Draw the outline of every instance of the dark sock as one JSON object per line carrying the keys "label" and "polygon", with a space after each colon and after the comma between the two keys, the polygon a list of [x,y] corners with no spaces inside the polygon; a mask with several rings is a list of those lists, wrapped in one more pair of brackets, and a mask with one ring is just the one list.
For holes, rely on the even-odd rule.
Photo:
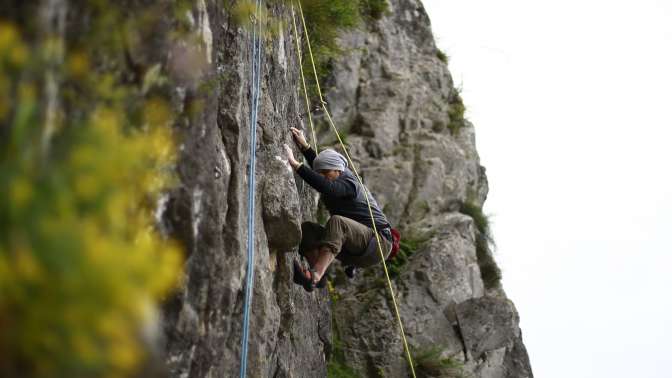
{"label": "dark sock", "polygon": [[357,269],[353,266],[347,266],[345,269],[345,273],[347,277],[351,279],[354,278],[356,270]]}

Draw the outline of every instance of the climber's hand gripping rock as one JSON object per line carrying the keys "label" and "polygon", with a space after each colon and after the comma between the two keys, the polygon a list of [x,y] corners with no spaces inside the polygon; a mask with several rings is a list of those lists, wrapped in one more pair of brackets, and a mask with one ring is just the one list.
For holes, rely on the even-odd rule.
{"label": "climber's hand gripping rock", "polygon": [[291,148],[286,144],[284,146],[289,165],[291,166],[291,168],[295,170],[298,169],[301,164],[300,162],[295,159]]}
{"label": "climber's hand gripping rock", "polygon": [[295,142],[301,150],[305,150],[311,146],[307,143],[307,142],[305,137],[303,131],[293,127],[290,128],[290,129],[293,135],[293,138]]}

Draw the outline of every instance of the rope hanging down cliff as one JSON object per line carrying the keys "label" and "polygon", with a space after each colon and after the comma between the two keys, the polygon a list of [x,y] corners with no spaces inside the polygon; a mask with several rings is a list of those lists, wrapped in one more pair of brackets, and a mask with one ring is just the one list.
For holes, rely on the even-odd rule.
{"label": "rope hanging down cliff", "polygon": [[[248,348],[249,326],[249,316],[252,299],[252,293],[254,278],[254,251],[255,203],[254,199],[255,187],[256,143],[256,127],[257,121],[260,90],[261,43],[262,24],[260,21],[259,12],[261,5],[261,0],[256,0],[255,15],[253,21],[253,28],[251,41],[252,53],[251,92],[250,139],[250,157],[248,177],[248,215],[247,266],[243,322],[242,347],[240,369],[240,378],[246,378]],[[260,28],[257,34],[257,24]]]}
{"label": "rope hanging down cliff", "polygon": [[[315,151],[319,152],[317,140],[315,130],[312,119],[310,103],[307,91],[303,69],[302,54],[298,37],[297,38],[298,34],[293,4],[291,8],[292,15],[293,29],[295,37],[296,47],[299,66],[299,70],[302,82],[303,89],[307,112],[306,112],[311,130]],[[305,23],[304,25],[304,30],[307,36],[307,31],[305,31]]]}
{"label": "rope hanging down cliff", "polygon": [[[320,103],[323,111],[343,150],[350,166],[360,185],[365,188],[362,180],[354,164],[326,106],[326,103],[323,98],[315,65],[309,36],[307,30],[300,0],[297,0],[298,7],[301,20],[311,62]],[[414,365],[407,342],[394,291],[392,285],[387,267],[385,263],[385,257],[381,245],[380,237],[376,226],[368,192],[367,190],[365,196],[375,235],[378,249],[387,281],[389,290],[397,319],[409,366],[413,377],[416,377]],[[314,126],[310,117],[310,104],[308,99],[306,86],[302,71],[300,46],[298,33],[294,19],[294,6],[292,1],[292,14],[294,25],[294,36],[296,41],[297,51],[297,56],[299,56],[299,68],[301,72],[303,87],[306,98],[306,103],[309,121],[317,152],[317,142],[315,138],[315,133]]]}

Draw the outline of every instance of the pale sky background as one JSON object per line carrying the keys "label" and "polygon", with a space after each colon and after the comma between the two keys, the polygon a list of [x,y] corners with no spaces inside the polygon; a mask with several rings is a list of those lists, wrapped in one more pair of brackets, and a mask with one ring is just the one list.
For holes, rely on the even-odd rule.
{"label": "pale sky background", "polygon": [[520,313],[523,336],[536,378],[672,378],[672,243],[670,237],[672,221],[672,42],[672,1],[565,0],[561,1],[517,0],[422,0],[431,18],[438,46],[449,56],[449,67],[458,86],[462,85],[468,118],[475,124],[478,150],[490,181],[490,194],[484,209],[490,215],[497,247],[496,258],[504,273],[503,286]]}

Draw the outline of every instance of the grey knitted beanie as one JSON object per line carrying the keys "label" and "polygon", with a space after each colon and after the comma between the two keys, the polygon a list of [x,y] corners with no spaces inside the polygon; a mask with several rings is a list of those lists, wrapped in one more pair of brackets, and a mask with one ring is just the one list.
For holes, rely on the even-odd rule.
{"label": "grey knitted beanie", "polygon": [[346,159],[344,156],[332,149],[325,149],[319,153],[317,157],[313,160],[313,169],[317,171],[324,170],[333,170],[344,171],[348,164]]}

